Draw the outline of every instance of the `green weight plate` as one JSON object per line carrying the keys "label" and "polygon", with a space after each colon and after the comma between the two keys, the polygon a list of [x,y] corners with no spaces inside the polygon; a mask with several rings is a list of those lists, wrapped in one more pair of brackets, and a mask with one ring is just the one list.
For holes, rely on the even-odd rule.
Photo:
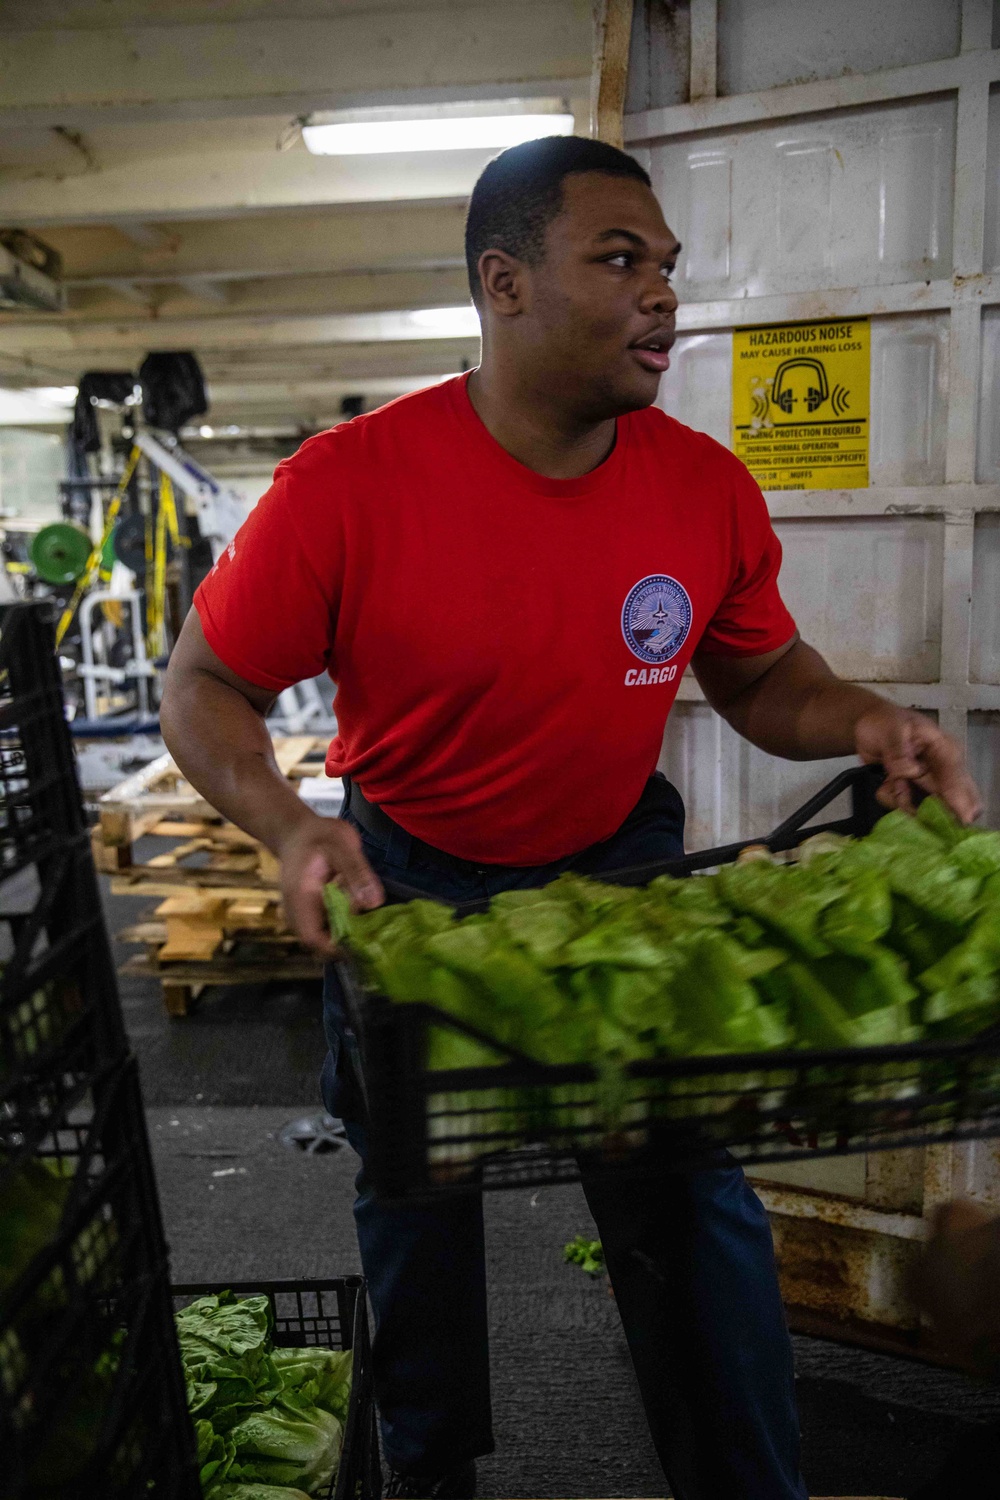
{"label": "green weight plate", "polygon": [[86,529],[71,522],[59,521],[42,527],[33,538],[30,551],[31,561],[39,578],[48,584],[63,585],[73,583],[84,573],[91,550],[91,540]]}
{"label": "green weight plate", "polygon": [[115,557],[134,572],[140,574],[144,573],[146,565],[145,546],[145,520],[142,515],[134,514],[120,519],[112,532]]}

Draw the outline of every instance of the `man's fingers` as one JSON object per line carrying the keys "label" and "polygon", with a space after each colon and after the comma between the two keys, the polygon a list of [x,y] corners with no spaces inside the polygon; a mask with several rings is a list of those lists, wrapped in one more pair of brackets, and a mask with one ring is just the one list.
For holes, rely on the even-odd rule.
{"label": "man's fingers", "polygon": [[894,718],[890,723],[881,745],[881,760],[885,774],[885,780],[878,794],[879,800],[886,806],[911,813],[914,809],[912,785],[925,771],[926,767],[915,752],[914,738],[909,721],[904,718]]}
{"label": "man's fingers", "polygon": [[326,957],[331,956],[334,950],[322,895],[323,887],[329,877],[329,869],[326,857],[317,851],[307,861],[295,891],[292,896],[291,909],[288,914],[296,931],[304,943]]}
{"label": "man's fingers", "polygon": [[371,910],[383,904],[385,897],[381,883],[365,857],[359,836],[348,824],[342,830],[344,835],[343,850],[339,855],[337,863],[337,872],[357,911]]}
{"label": "man's fingers", "polygon": [[934,728],[922,750],[921,758],[925,763],[924,774],[916,780],[922,789],[941,798],[963,823],[971,823],[982,812],[982,803],[978,788],[967,768],[960,746],[948,736]]}
{"label": "man's fingers", "polygon": [[324,830],[320,841],[298,855],[292,855],[285,869],[285,900],[288,917],[302,941],[324,956],[329,957],[335,951],[323,898],[323,887],[332,880],[345,887],[356,911],[369,910],[382,904],[384,897],[382,886],[364,855],[360,839],[354,829],[347,825],[338,823]]}
{"label": "man's fingers", "polygon": [[905,718],[894,721],[881,746],[881,757],[888,781],[902,783],[913,782],[926,772],[927,766],[920,752],[923,747],[919,743],[911,722]]}
{"label": "man's fingers", "polygon": [[887,707],[858,723],[858,748],[863,761],[881,761],[885,771],[885,780],[877,795],[883,806],[910,812],[914,809],[913,786],[926,793],[937,795],[963,823],[971,823],[983,809],[979,792],[966,767],[961,746],[923,716]]}
{"label": "man's fingers", "polygon": [[913,799],[910,779],[891,778],[887,777],[876,793],[877,800],[884,806],[892,810],[913,811]]}

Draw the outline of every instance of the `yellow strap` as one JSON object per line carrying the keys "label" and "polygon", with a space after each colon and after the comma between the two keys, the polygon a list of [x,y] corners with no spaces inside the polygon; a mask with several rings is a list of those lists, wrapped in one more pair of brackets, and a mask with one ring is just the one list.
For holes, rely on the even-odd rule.
{"label": "yellow strap", "polygon": [[188,540],[180,536],[175,494],[171,479],[166,473],[161,473],[160,480],[160,504],[166,513],[167,528],[171,544],[175,549]]}
{"label": "yellow strap", "polygon": [[[150,656],[155,658],[162,655],[164,649],[165,583],[167,552],[167,536],[173,505],[173,490],[168,475],[160,474],[160,496],[156,519],[152,579],[152,583],[147,594],[147,648]],[[176,515],[174,514],[174,529],[176,526]]]}
{"label": "yellow strap", "polygon": [[141,450],[136,446],[132,450],[114,496],[108,508],[101,540],[91,551],[85,568],[59,620],[56,630],[56,646],[59,646],[67,631],[85,591],[89,587],[98,568],[107,541],[112,531],[129,485],[141,456]]}

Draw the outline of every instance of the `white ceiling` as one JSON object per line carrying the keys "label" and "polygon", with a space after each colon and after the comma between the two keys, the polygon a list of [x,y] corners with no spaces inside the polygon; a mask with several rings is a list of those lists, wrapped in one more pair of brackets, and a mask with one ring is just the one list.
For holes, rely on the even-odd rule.
{"label": "white ceiling", "polygon": [[68,294],[64,313],[0,312],[0,384],[15,389],[72,385],[86,368],[135,368],[149,349],[190,348],[202,359],[212,394],[211,420],[221,423],[325,425],[336,418],[344,394],[361,393],[372,403],[475,361],[478,341],[392,315],[467,302],[462,245],[464,200],[490,152],[464,150],[408,156],[312,157],[292,123],[297,115],[338,106],[491,97],[568,99],[585,131],[591,44],[591,0],[232,0],[5,0],[0,0],[0,229],[30,229],[62,254]]}

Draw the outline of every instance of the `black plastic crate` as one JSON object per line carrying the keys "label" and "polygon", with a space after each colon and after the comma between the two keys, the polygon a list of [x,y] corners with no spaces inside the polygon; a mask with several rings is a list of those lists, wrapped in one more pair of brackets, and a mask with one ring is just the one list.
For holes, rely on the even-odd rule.
{"label": "black plastic crate", "polygon": [[85,825],[70,736],[65,718],[50,604],[17,604],[0,606],[0,875],[9,874],[36,859],[42,858],[84,829]]}
{"label": "black plastic crate", "polygon": [[[722,1145],[745,1164],[900,1147],[950,1139],[1000,1135],[1000,1033],[970,1040],[923,1042],[891,1047],[772,1052],[635,1063],[627,1067],[625,1088],[611,1101],[591,1066],[543,1066],[428,1004],[398,1004],[363,989],[349,957],[336,961],[359,1049],[361,1081],[370,1116],[368,1169],[377,1191],[389,1198],[416,1197],[478,1186],[496,1188],[576,1180],[582,1171],[643,1171],[654,1161],[694,1164]],[[769,835],[665,863],[603,874],[600,879],[639,886],[662,874],[685,876],[730,862],[751,845],[765,845],[774,853],[793,850],[807,838],[826,830],[860,837],[871,830],[882,811],[874,797],[881,773],[868,767],[845,771]],[[428,1029],[434,1025],[466,1033],[509,1059],[496,1067],[430,1072],[426,1067]],[[811,821],[844,794],[850,797],[850,813],[821,823]],[[408,899],[422,893],[393,885],[389,899]],[[462,916],[484,908],[481,903],[460,908]]]}
{"label": "black plastic crate", "polygon": [[292,1280],[180,1284],[172,1287],[174,1307],[180,1309],[201,1296],[230,1291],[237,1297],[267,1295],[272,1315],[274,1343],[281,1348],[313,1345],[338,1351],[353,1350],[351,1393],[339,1467],[329,1487],[322,1494],[325,1500],[378,1500],[381,1495],[381,1474],[374,1402],[371,1350],[364,1279],[358,1275],[324,1280]]}
{"label": "black plastic crate", "polygon": [[5,1239],[16,1242],[19,1228],[36,1227],[34,1253],[0,1297],[0,1495],[87,1500],[96,1495],[123,1500],[198,1500],[199,1491],[194,1445],[174,1331],[164,1241],[134,1060],[128,1060],[95,1079],[83,1097],[54,1121],[46,1137],[30,1146],[11,1117],[0,1121],[0,1195]]}
{"label": "black plastic crate", "polygon": [[127,1044],[88,836],[83,832],[5,878],[0,874],[0,1112],[16,1118],[24,1132],[46,1128],[52,1117],[102,1069],[125,1056]]}
{"label": "black plastic crate", "polygon": [[126,1056],[126,1040],[69,734],[65,720],[50,608],[46,605],[17,605],[0,608],[0,1113],[16,1120],[27,1139],[44,1132],[57,1112],[76,1098],[102,1069]]}

